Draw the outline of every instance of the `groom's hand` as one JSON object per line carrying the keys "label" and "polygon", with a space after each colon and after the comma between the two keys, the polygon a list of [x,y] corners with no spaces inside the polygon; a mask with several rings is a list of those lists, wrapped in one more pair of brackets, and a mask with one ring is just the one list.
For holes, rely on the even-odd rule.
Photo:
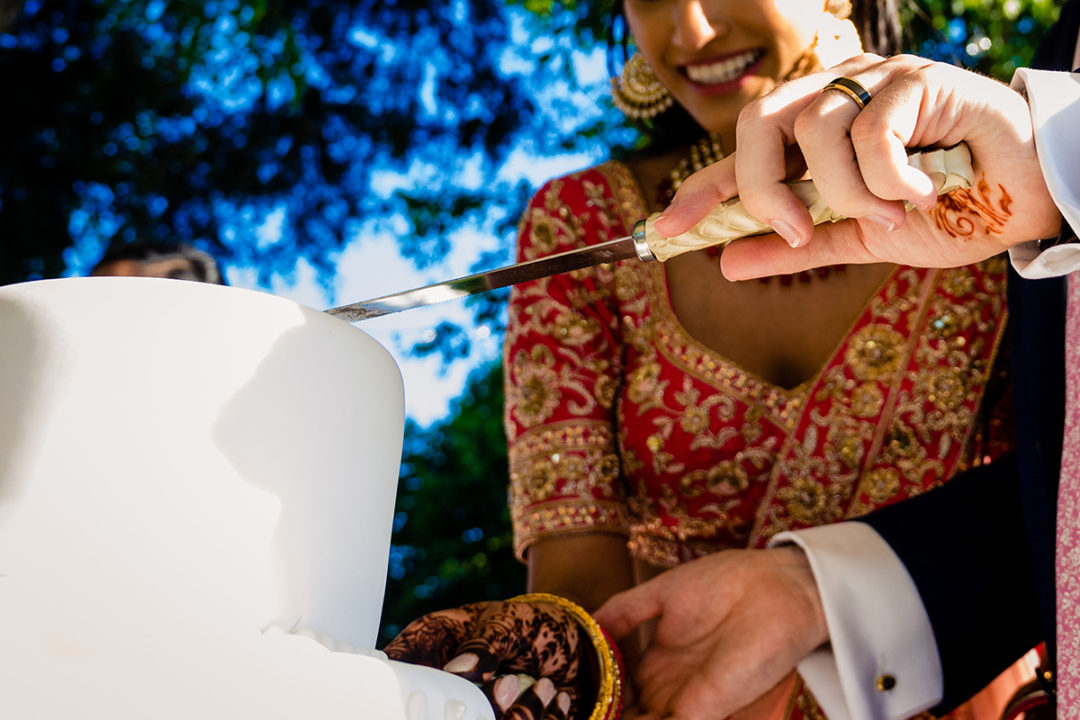
{"label": "groom's hand", "polygon": [[[730,280],[793,272],[828,264],[886,262],[947,268],[982,260],[1023,242],[1057,235],[1062,219],[1049,194],[1036,156],[1029,110],[1023,96],[995,80],[947,65],[909,56],[886,59],[864,54],[827,71],[790,82],[748,105],[739,116],[736,154],[688,178],[656,227],[663,235],[675,235],[692,226],[719,202],[739,194],[746,209],[780,233],[737,241],[725,248],[720,261]],[[914,148],[947,147],[966,141],[972,152],[975,187],[936,199],[930,178],[906,164],[907,151]],[[807,170],[830,207],[856,220],[813,227],[808,212],[782,182]],[[822,88],[836,76],[848,76],[863,86],[873,97],[861,112],[850,96]],[[905,200],[916,207],[905,212]]]}
{"label": "groom's hand", "polygon": [[827,641],[827,628],[819,595],[808,562],[802,551],[791,546],[772,549],[723,551],[668,570],[648,582],[613,597],[595,613],[596,620],[617,638],[625,637],[642,622],[657,620],[654,638],[641,659],[636,672],[639,705],[652,717],[685,720],[719,720],[750,704],[788,676],[802,658]]}

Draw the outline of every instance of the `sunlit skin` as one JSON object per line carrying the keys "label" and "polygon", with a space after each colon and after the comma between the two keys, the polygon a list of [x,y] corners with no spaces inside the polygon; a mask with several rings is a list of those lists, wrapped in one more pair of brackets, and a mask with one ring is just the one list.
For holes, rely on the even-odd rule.
{"label": "sunlit skin", "polygon": [[[635,43],[658,77],[679,103],[707,130],[721,134],[726,148],[734,148],[735,126],[739,112],[746,103],[765,94],[794,69],[811,44],[824,12],[823,5],[813,0],[749,0],[715,2],[691,0],[626,0],[624,7],[626,19]],[[699,73],[712,68],[716,81],[706,81]],[[745,65],[739,72],[731,65]],[[728,69],[721,64],[728,60]]]}
{"label": "sunlit skin", "polygon": [[[673,235],[692,227],[722,197],[737,193],[758,217],[786,218],[791,227],[800,226],[795,237],[771,235],[739,241],[725,248],[721,263],[728,278],[744,279],[841,262],[895,262],[928,267],[954,267],[979,261],[1031,239],[1053,237],[1060,231],[1061,216],[1049,194],[1036,151],[1028,102],[1017,92],[995,80],[913,56],[860,55],[829,71],[792,82],[763,101],[744,108],[739,133],[744,142],[737,156],[717,163],[692,177],[679,190],[677,202],[656,229]],[[962,140],[971,148],[976,185],[969,191],[953,193],[948,199],[933,200],[928,177],[911,172],[903,158],[906,147],[950,147]],[[808,214],[779,183],[782,159],[790,154],[786,138],[795,138],[827,204],[860,221],[810,227]],[[820,93],[823,81],[840,74],[858,78],[876,100],[859,113],[837,93]],[[899,207],[892,232],[873,220]],[[880,157],[877,163],[854,163],[855,157]],[[898,200],[908,200],[918,209],[906,213]]]}
{"label": "sunlit skin", "polygon": [[[736,126],[740,111],[751,101],[769,92],[784,80],[809,69],[816,30],[831,19],[822,0],[625,0],[623,7],[634,44],[678,102],[707,130],[720,133],[725,150],[734,151]],[[679,256],[665,264],[673,309],[686,330],[699,341],[735,363],[780,386],[791,388],[815,375],[865,303],[891,270],[887,265],[854,266],[821,282],[792,284],[729,283],[719,274],[715,260],[702,252]],[[651,211],[661,210],[664,203],[656,191],[688,149],[677,148],[669,154],[645,156],[628,161]],[[768,333],[762,331],[759,317],[776,318]],[[731,312],[731,308],[753,308],[755,312]]]}

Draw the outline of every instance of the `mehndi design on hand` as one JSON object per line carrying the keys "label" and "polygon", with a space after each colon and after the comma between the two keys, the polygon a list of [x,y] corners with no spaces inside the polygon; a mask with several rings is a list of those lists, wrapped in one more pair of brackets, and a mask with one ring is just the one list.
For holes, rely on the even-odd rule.
{"label": "mehndi design on hand", "polygon": [[457,647],[468,638],[470,631],[489,603],[476,603],[426,615],[410,623],[383,649],[391,659],[431,667],[442,668],[458,654]]}
{"label": "mehndi design on hand", "polygon": [[972,237],[980,228],[984,234],[1002,234],[1006,223],[1012,215],[1012,197],[1000,182],[997,186],[999,197],[996,201],[992,199],[992,191],[986,180],[982,177],[974,188],[962,188],[940,198],[932,213],[936,227],[945,232],[951,237]]}
{"label": "mehndi design on hand", "polygon": [[430,614],[411,623],[384,649],[391,659],[437,667],[471,680],[482,688],[492,702],[497,717],[516,720],[566,720],[575,717],[589,718],[589,708],[579,710],[579,698],[596,696],[592,669],[596,664],[592,646],[572,613],[550,603],[515,602],[474,604]]}

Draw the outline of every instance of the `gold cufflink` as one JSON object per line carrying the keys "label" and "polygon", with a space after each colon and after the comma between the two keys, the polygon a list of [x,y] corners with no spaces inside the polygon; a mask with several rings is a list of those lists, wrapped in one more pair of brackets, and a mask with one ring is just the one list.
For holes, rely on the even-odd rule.
{"label": "gold cufflink", "polygon": [[879,691],[886,692],[892,690],[896,685],[896,681],[895,677],[889,674],[883,674],[876,679],[876,686]]}

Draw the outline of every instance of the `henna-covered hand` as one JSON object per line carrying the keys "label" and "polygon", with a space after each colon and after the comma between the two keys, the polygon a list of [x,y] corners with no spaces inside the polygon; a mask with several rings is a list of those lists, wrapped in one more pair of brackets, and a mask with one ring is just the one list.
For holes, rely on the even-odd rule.
{"label": "henna-covered hand", "polygon": [[589,639],[571,614],[563,608],[544,603],[514,601],[473,604],[424,616],[409,624],[384,650],[391,659],[444,669],[478,684],[490,698],[498,718],[509,720],[574,720],[588,717],[596,694],[595,655]]}

